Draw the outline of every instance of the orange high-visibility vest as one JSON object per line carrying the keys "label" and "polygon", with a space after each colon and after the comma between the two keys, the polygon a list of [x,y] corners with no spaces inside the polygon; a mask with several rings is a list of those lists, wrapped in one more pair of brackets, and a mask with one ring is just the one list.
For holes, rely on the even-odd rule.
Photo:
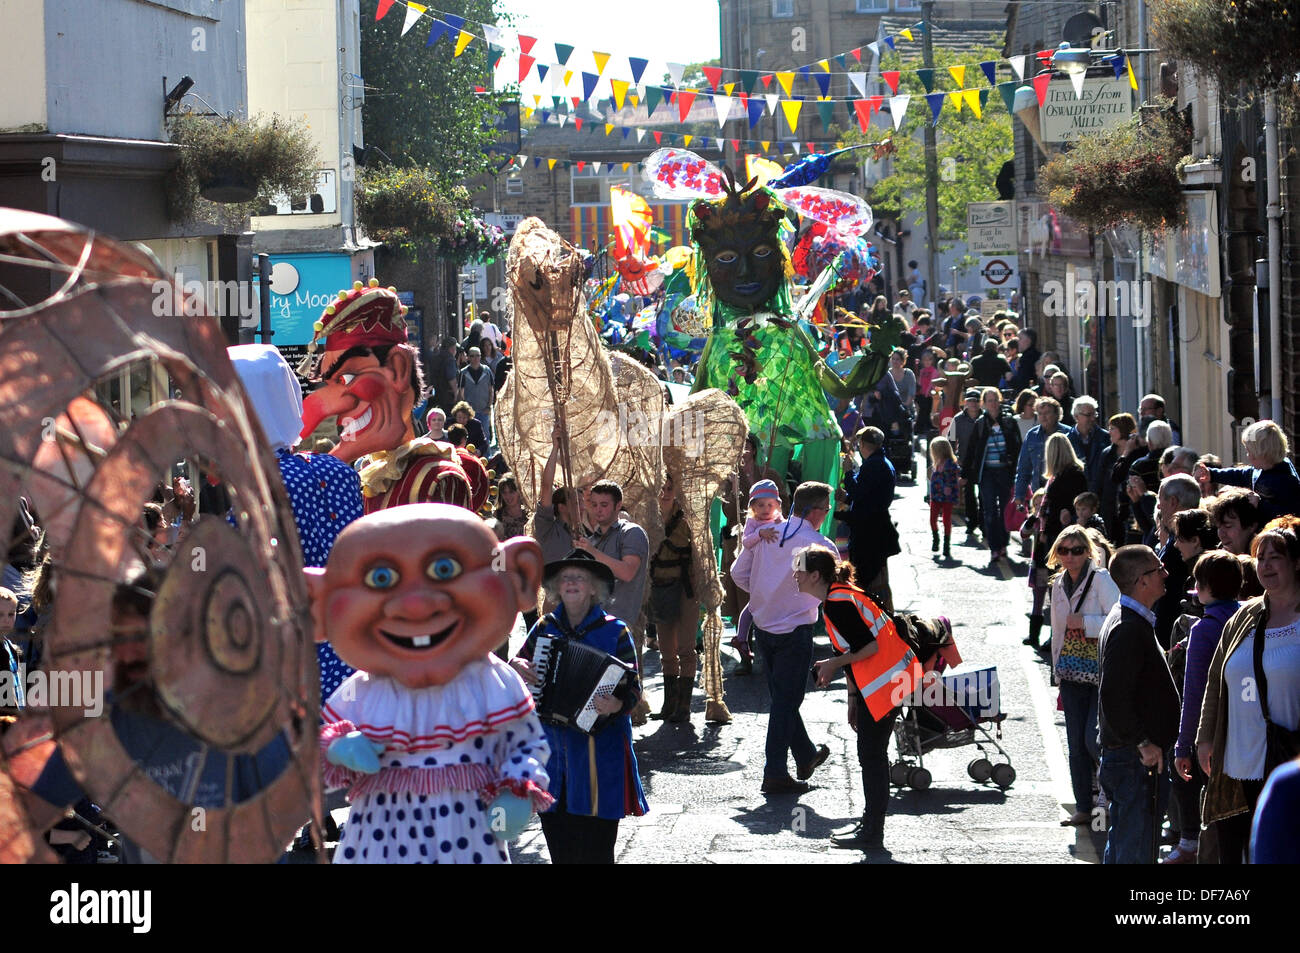
{"label": "orange high-visibility vest", "polygon": [[[830,588],[826,602],[847,602],[855,606],[865,626],[871,631],[879,647],[876,653],[851,665],[854,680],[872,716],[879,721],[915,692],[922,678],[922,667],[910,645],[898,634],[892,619],[858,588],[838,583]],[[854,650],[841,633],[837,631],[830,617],[825,615],[826,628],[833,646],[840,654],[848,654]]]}

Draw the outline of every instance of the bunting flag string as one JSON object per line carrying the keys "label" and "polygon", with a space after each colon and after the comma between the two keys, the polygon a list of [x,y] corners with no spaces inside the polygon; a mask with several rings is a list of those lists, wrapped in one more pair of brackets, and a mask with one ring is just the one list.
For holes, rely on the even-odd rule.
{"label": "bunting flag string", "polygon": [[[860,64],[864,50],[877,57],[882,42],[892,50],[897,49],[899,40],[915,41],[917,33],[926,30],[924,21],[919,21],[895,34],[865,45],[852,48],[785,72],[791,77],[801,75],[818,83],[827,82],[826,77],[852,74],[846,68],[849,55]],[[491,24],[480,23],[481,36],[465,28],[465,19],[410,0],[377,0],[376,20],[382,20],[392,7],[399,2],[405,9],[405,17],[413,22],[427,16],[451,25],[459,40],[461,33],[470,33],[466,46],[475,39],[500,47],[514,48],[510,44],[496,41],[495,36],[505,40],[511,32]],[[710,91],[719,88],[723,74],[735,75],[747,94],[752,92],[756,80],[761,76],[766,83],[775,74],[742,67],[709,67],[703,69]],[[628,55],[630,82],[639,85],[651,59]],[[555,42],[556,61],[544,64],[549,67],[566,65],[577,46]],[[613,54],[591,50],[597,75],[602,76]],[[531,55],[538,38],[516,32],[519,51]],[[667,69],[675,86],[680,84],[683,64],[667,63]],[[832,70],[829,65],[833,59],[840,70]],[[403,34],[411,27],[404,24]],[[438,31],[439,38],[447,30]],[[534,56],[535,63],[543,58]]]}

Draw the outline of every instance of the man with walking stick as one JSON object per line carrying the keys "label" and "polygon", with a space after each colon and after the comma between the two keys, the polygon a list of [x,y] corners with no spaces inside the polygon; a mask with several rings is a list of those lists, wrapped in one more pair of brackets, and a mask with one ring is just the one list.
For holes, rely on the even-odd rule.
{"label": "man with walking stick", "polygon": [[1168,781],[1164,771],[1170,749],[1178,734],[1180,712],[1179,697],[1166,661],[1155,636],[1155,614],[1152,607],[1164,593],[1166,571],[1158,556],[1148,546],[1134,545],[1119,548],[1108,568],[1122,595],[1104,623],[1099,639],[1100,673],[1098,716],[1101,749],[1100,781],[1111,803],[1104,864],[1155,863],[1160,823],[1168,798]]}

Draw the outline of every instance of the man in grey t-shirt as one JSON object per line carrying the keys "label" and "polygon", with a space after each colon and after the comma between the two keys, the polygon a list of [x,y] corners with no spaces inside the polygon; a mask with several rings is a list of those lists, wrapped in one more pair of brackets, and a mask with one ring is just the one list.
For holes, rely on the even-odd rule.
{"label": "man in grey t-shirt", "polygon": [[590,492],[589,518],[595,522],[596,528],[593,533],[575,544],[578,549],[588,552],[612,571],[616,579],[613,596],[603,607],[605,611],[631,626],[635,625],[641,611],[648,568],[649,541],[645,530],[637,524],[618,518],[623,492],[615,481],[602,480],[593,485]]}

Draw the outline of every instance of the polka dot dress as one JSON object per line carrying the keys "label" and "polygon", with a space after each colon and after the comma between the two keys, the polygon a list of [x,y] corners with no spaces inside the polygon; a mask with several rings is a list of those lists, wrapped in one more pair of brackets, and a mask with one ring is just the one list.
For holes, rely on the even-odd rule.
{"label": "polka dot dress", "polygon": [[[477,790],[454,789],[428,794],[405,790],[414,775],[427,770],[431,776],[462,766],[485,766],[492,780],[530,781],[544,789],[548,783],[545,767],[550,751],[527,689],[505,663],[491,656],[487,661],[471,663],[454,683],[413,691],[388,678],[376,678],[361,671],[349,679],[326,705],[321,718],[328,725],[346,721],[360,727],[369,738],[388,745],[379,757],[382,770],[373,782],[391,788],[354,797],[333,862],[349,864],[422,863],[491,864],[510,863],[505,844],[493,834],[487,803]],[[327,782],[337,774],[327,768]]]}
{"label": "polka dot dress", "polygon": [[[283,482],[291,501],[305,566],[321,567],[325,565],[335,540],[343,528],[363,514],[359,477],[354,469],[342,461],[329,455],[296,453],[281,448],[277,453]],[[317,650],[323,700],[329,697],[354,671],[341,660],[327,643],[318,643]]]}

